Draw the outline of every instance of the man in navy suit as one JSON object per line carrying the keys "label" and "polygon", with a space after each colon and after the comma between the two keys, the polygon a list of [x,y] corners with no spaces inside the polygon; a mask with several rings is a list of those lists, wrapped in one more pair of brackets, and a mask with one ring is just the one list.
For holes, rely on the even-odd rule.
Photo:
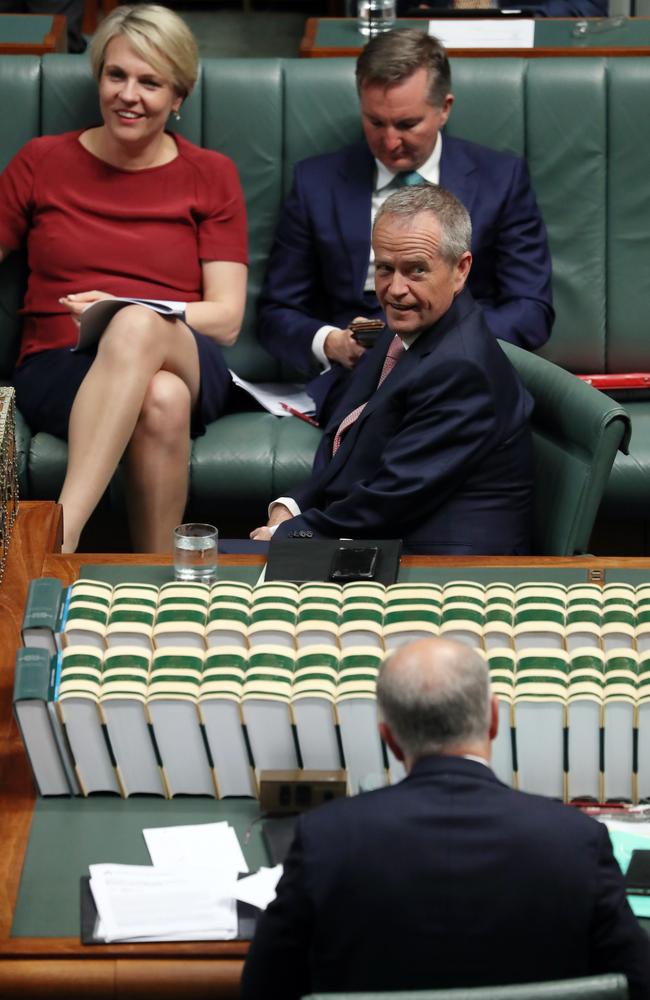
{"label": "man in navy suit", "polygon": [[271,507],[268,524],[252,532],[252,538],[301,537],[403,538],[406,550],[435,554],[524,554],[529,552],[531,520],[531,443],[528,419],[533,403],[487,326],[481,309],[464,288],[471,266],[471,223],[467,211],[454,195],[435,185],[405,187],[391,195],[378,210],[373,232],[377,294],[389,326],[352,372],[346,392],[325,429],[310,478],[289,497],[279,498]]}
{"label": "man in navy suit", "polygon": [[[385,33],[370,41],[357,61],[357,80],[365,142],[297,163],[292,189],[281,216],[261,298],[259,325],[260,342],[275,356],[308,373],[334,365],[338,376],[356,364],[365,350],[353,339],[349,324],[353,318],[382,316],[374,291],[374,266],[370,243],[371,222],[384,199],[401,183],[434,182],[453,192],[469,210],[473,227],[473,268],[468,284],[475,299],[484,307],[487,324],[494,336],[534,350],[547,340],[553,319],[550,284],[551,264],[544,226],[531,188],[525,161],[513,155],[441,134],[453,104],[449,63],[444,48],[436,39],[416,29]],[[338,379],[329,374],[310,385],[318,405]]]}
{"label": "man in navy suit", "polygon": [[631,1000],[646,1000],[650,993],[650,943],[627,904],[622,874],[613,856],[606,827],[576,810],[549,799],[516,791],[499,782],[490,768],[490,746],[498,727],[498,705],[490,695],[487,665],[473,649],[455,642],[431,639],[405,645],[386,661],[377,681],[381,736],[406,767],[407,777],[400,784],[331,803],[300,817],[275,900],[261,916],[243,971],[241,1000],[275,997],[292,1000],[312,993],[438,989],[553,980],[613,972],[627,975]]}

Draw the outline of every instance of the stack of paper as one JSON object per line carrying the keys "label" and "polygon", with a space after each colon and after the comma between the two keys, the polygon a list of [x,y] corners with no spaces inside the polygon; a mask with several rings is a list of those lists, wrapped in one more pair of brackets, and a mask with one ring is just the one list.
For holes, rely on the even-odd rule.
{"label": "stack of paper", "polygon": [[238,875],[249,871],[234,829],[226,822],[150,829],[143,831],[153,866],[98,864],[90,866],[90,885],[98,914],[96,937],[108,941],[228,940],[238,936],[237,898],[263,908],[273,899],[282,868],[262,869],[253,876],[238,881]]}

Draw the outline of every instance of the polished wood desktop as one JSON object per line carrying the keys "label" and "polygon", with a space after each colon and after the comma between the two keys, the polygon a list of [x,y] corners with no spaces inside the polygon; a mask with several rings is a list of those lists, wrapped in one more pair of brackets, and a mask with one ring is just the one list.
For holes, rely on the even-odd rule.
{"label": "polished wood desktop", "polygon": [[[186,1000],[237,997],[241,965],[248,946],[246,941],[85,946],[75,937],[11,937],[11,926],[35,798],[27,760],[11,713],[14,653],[20,641],[20,627],[29,580],[40,575],[55,576],[67,584],[77,578],[82,564],[170,565],[170,557],[145,555],[60,554],[61,532],[61,510],[55,503],[21,503],[9,552],[5,579],[0,586],[0,850],[0,995],[5,999],[43,997],[54,1000],[78,997],[107,998],[182,997]],[[650,559],[536,558],[418,557],[405,557],[405,566],[470,568],[482,566],[551,567],[584,567],[596,583],[608,567],[647,568],[650,575]],[[220,565],[262,565],[265,558],[257,555],[221,556]]]}
{"label": "polished wood desktop", "polygon": [[[606,19],[541,18],[535,21],[535,39],[533,48],[448,48],[451,57],[516,57],[523,58],[581,56],[650,56],[650,18],[619,18]],[[303,58],[357,57],[368,39],[358,31],[356,18],[308,18],[298,54]],[[395,28],[416,28],[424,32],[428,30],[429,18],[400,18],[395,21]],[[577,25],[586,26],[583,34],[576,30]]]}
{"label": "polished wood desktop", "polygon": [[66,19],[64,15],[22,14],[0,14],[0,55],[42,55],[50,53],[67,53],[67,38]]}

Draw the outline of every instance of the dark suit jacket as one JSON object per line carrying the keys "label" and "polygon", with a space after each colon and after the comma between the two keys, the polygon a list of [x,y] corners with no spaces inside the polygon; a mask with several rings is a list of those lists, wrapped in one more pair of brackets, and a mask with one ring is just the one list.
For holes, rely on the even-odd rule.
{"label": "dark suit jacket", "polygon": [[[350,378],[348,388],[323,435],[311,475],[303,487],[291,492],[303,514],[278,526],[276,537],[310,535],[338,538],[403,538],[407,549],[424,553],[455,554],[522,554],[528,552],[531,517],[531,450],[528,418],[533,404],[499,345],[485,325],[481,310],[465,290],[441,319],[418,337],[377,391],[377,386],[392,333],[386,329],[373,349],[365,355]],[[332,457],[332,441],[342,418],[368,399],[368,406],[346,433],[336,455]]]}
{"label": "dark suit jacket", "polygon": [[241,1000],[294,1000],[311,992],[411,990],[550,980],[614,971],[628,975],[631,1000],[646,1000],[650,993],[650,943],[630,910],[605,827],[568,806],[507,788],[483,764],[457,757],[429,757],[416,764],[410,776],[397,785],[326,805],[301,817],[275,900],[261,917],[243,972]]}
{"label": "dark suit jacket", "polygon": [[[374,180],[374,160],[364,141],[336,152],[304,160],[296,165],[293,186],[280,220],[260,301],[259,338],[270,353],[308,373],[313,367],[311,345],[315,332],[325,323],[344,328],[357,315],[382,316],[376,297],[363,291],[369,261],[371,197]],[[495,336],[527,348],[538,348],[549,336],[553,315],[550,284],[551,264],[545,229],[532,191],[525,162],[517,156],[444,135],[440,171],[440,184],[454,193],[466,206],[472,218],[474,259],[468,287],[484,307],[487,324]]]}

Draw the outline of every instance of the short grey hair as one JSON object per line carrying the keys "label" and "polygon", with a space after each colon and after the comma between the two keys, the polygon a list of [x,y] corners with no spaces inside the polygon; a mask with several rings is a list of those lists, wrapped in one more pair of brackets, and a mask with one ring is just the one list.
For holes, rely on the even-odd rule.
{"label": "short grey hair", "polygon": [[441,233],[441,255],[451,264],[456,264],[464,252],[471,250],[472,228],[470,216],[464,205],[450,192],[438,185],[424,183],[419,185],[402,187],[388,197],[378,210],[373,226],[373,231],[379,222],[387,216],[393,216],[408,220],[424,212],[430,212],[439,222]]}
{"label": "short grey hair", "polygon": [[491,698],[488,666],[480,655],[470,647],[458,642],[434,639],[410,643],[400,648],[388,657],[381,668],[377,683],[377,698],[380,714],[391,730],[404,753],[413,760],[459,746],[486,739],[490,736]]}
{"label": "short grey hair", "polygon": [[393,86],[402,82],[423,67],[427,72],[429,82],[427,100],[433,107],[442,107],[451,89],[451,72],[446,50],[438,39],[418,29],[396,29],[378,35],[365,46],[357,60],[356,69],[357,88],[360,93],[364,86],[375,84],[385,87]]}

